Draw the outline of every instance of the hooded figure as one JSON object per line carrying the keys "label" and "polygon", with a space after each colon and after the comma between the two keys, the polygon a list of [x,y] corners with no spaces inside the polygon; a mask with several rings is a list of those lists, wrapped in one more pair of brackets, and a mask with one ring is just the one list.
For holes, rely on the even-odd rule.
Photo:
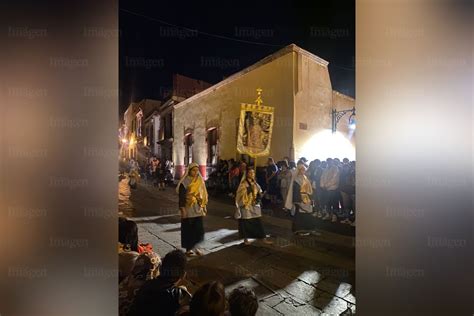
{"label": "hooded figure", "polygon": [[313,192],[311,183],[305,174],[306,170],[305,164],[301,161],[299,161],[296,170],[292,170],[292,177],[285,203],[285,208],[290,210],[291,214],[294,218],[292,228],[293,232],[297,233],[303,230],[309,230],[312,225],[312,215],[313,209],[311,197]]}
{"label": "hooded figure", "polygon": [[260,203],[262,195],[262,190],[260,186],[256,181],[255,176],[255,170],[248,168],[242,177],[240,184],[237,190],[235,202],[236,206],[236,211],[235,216],[239,222],[239,234],[240,238],[244,238],[244,243],[248,245],[249,243],[248,238],[263,239],[263,243],[271,244],[271,242],[266,239],[266,235],[261,220],[261,216],[262,216]]}
{"label": "hooded figure", "polygon": [[186,255],[194,255],[193,249],[197,255],[202,255],[202,252],[196,248],[197,244],[203,241],[204,237],[203,217],[207,214],[208,195],[204,180],[199,171],[198,164],[192,162],[188,167],[185,174],[178,183],[176,190],[179,195],[179,206],[181,218],[181,246],[186,249]]}

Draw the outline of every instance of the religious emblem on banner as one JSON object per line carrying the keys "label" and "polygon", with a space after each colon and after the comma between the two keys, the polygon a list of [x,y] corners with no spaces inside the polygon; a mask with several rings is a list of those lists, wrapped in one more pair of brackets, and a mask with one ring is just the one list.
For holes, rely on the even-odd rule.
{"label": "religious emblem on banner", "polygon": [[252,157],[266,156],[270,154],[270,148],[274,116],[274,108],[269,106],[262,106],[263,102],[261,94],[263,89],[258,88],[257,91],[257,98],[254,104],[241,104],[241,111],[239,125],[237,144],[237,149],[240,154],[246,154]]}

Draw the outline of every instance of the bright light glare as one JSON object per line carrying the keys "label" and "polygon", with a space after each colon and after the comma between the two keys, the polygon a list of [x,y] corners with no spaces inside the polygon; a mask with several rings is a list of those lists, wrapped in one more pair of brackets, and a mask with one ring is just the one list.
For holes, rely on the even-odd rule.
{"label": "bright light glare", "polygon": [[341,132],[336,132],[333,134],[331,130],[323,130],[312,137],[303,147],[301,155],[311,160],[317,159],[324,160],[328,158],[338,158],[340,159],[347,158],[351,160],[355,160],[355,149],[349,140]]}

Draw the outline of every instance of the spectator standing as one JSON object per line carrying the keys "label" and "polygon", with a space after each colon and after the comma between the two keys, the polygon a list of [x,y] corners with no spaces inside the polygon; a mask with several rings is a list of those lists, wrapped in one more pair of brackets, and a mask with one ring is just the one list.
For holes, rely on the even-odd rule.
{"label": "spectator standing", "polygon": [[165,190],[165,183],[166,169],[166,165],[159,160],[159,162],[156,169],[157,176],[156,177],[158,186],[158,190]]}
{"label": "spectator standing", "polygon": [[296,163],[293,161],[289,161],[289,169],[291,170],[295,170],[296,168]]}
{"label": "spectator standing", "polygon": [[352,169],[350,164],[344,164],[343,169],[341,173],[340,184],[340,190],[343,202],[342,204],[345,218],[341,223],[347,224],[351,224],[350,217],[354,211],[354,207],[355,185],[355,173]]}
{"label": "spectator standing", "polygon": [[227,161],[225,160],[221,160],[219,171],[218,175],[220,180],[219,182],[221,187],[222,192],[226,192],[228,190],[229,186],[228,178],[229,172],[229,166]]}
{"label": "spectator standing", "polygon": [[[321,180],[318,181],[320,181],[319,186],[320,190],[318,195],[319,197],[320,208],[320,212],[318,215],[319,218],[322,218],[325,214],[326,211],[328,207],[327,191],[325,188],[321,187]],[[321,164],[321,177],[326,168],[327,170],[327,161],[322,161]],[[322,178],[320,177],[319,177],[320,180]]]}
{"label": "spectator standing", "polygon": [[333,222],[337,222],[337,213],[339,209],[339,187],[340,173],[339,169],[335,163],[332,159],[328,158],[327,161],[327,167],[322,173],[320,182],[321,188],[325,190],[326,198],[326,206],[324,210],[323,209],[324,215],[323,220],[327,220],[331,219]]}
{"label": "spectator standing", "polygon": [[288,194],[288,191],[292,176],[291,172],[289,169],[288,162],[284,159],[281,163],[281,170],[278,175],[278,178],[280,186],[280,190],[283,201],[283,205],[284,205]]}
{"label": "spectator standing", "polygon": [[321,191],[320,180],[322,173],[323,170],[321,166],[321,162],[318,158],[313,161],[313,170],[310,174],[310,180],[312,184],[313,192],[313,201],[315,210],[318,217],[321,217],[321,204],[320,199]]}
{"label": "spectator standing", "polygon": [[[337,190],[336,197],[338,201],[337,204],[338,210],[340,204],[342,208],[343,206],[343,202],[341,193],[340,188]],[[343,163],[341,162],[339,158],[334,158],[333,161],[334,161],[336,166],[338,167],[340,175],[341,175],[343,167]]]}
{"label": "spectator standing", "polygon": [[157,186],[157,179],[156,181],[157,173],[157,169],[159,164],[159,160],[155,157],[153,157],[151,161],[151,169],[153,176],[153,182],[154,186]]}
{"label": "spectator standing", "polygon": [[275,163],[273,159],[274,158],[269,157],[267,161],[266,175],[265,176],[267,187],[267,193],[269,196],[272,204],[276,204],[276,199],[278,192],[277,179],[278,181],[278,168]]}
{"label": "spectator standing", "polygon": [[310,162],[306,172],[307,177],[311,180],[312,180],[312,176],[315,168],[315,160],[314,160]]}
{"label": "spectator standing", "polygon": [[240,170],[240,169],[237,163],[233,162],[233,163],[230,168],[228,177],[230,190],[229,196],[234,197],[235,197],[235,193],[237,189],[239,184]]}
{"label": "spectator standing", "polygon": [[139,166],[137,161],[132,158],[131,157],[129,164],[129,185],[131,189],[136,189],[137,187],[138,180],[140,176],[139,173]]}
{"label": "spectator standing", "polygon": [[174,163],[170,160],[166,160],[165,167],[165,184],[168,183],[173,183],[174,175]]}
{"label": "spectator standing", "polygon": [[132,173],[134,171],[138,171],[139,167],[137,161],[132,158],[129,161],[129,173]]}
{"label": "spectator standing", "polygon": [[348,164],[350,165],[349,178],[348,182],[351,187],[353,187],[353,190],[350,190],[351,194],[349,196],[349,202],[352,209],[353,213],[350,217],[349,215],[349,221],[351,221],[351,226],[355,226],[356,206],[356,190],[355,186],[356,180],[356,163],[357,162],[353,161]]}

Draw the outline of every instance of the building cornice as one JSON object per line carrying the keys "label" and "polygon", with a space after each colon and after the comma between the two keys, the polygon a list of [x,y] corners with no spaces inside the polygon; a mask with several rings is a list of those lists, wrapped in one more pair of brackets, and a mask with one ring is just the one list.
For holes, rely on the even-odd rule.
{"label": "building cornice", "polygon": [[332,90],[333,94],[335,94],[343,98],[353,101],[355,101],[355,99],[342,93],[335,90]]}
{"label": "building cornice", "polygon": [[214,85],[206,89],[201,92],[194,95],[175,105],[174,104],[174,108],[179,108],[193,101],[211,93],[224,86],[234,81],[247,73],[273,61],[278,58],[283,56],[289,53],[295,52],[301,54],[305,56],[324,67],[328,66],[329,62],[301,48],[294,44],[291,44],[264,58],[252,65],[234,74]]}

